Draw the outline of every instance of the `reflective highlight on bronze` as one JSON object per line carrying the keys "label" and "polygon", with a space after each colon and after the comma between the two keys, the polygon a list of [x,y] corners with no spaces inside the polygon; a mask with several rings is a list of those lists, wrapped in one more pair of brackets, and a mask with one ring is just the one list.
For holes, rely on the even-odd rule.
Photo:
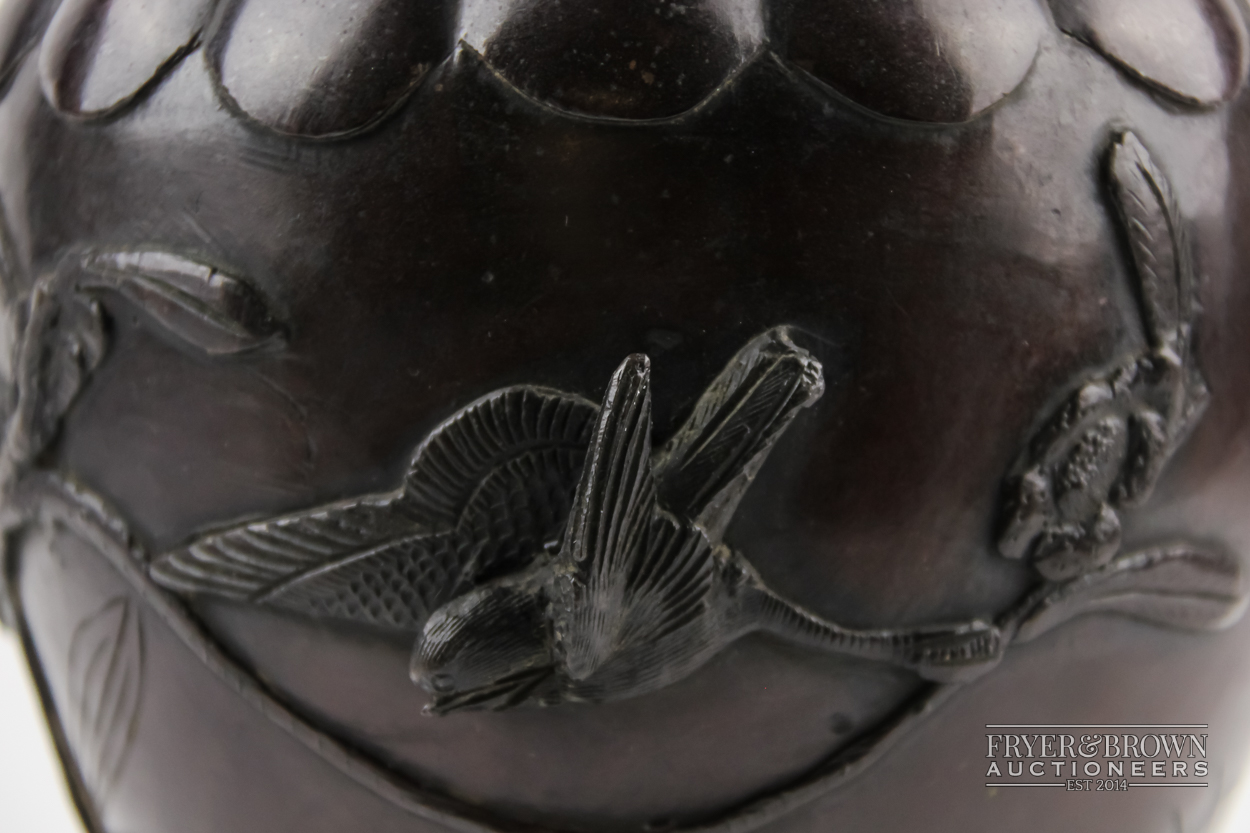
{"label": "reflective highlight on bronze", "polygon": [[134,98],[142,88],[155,82],[195,45],[210,6],[210,0],[63,0],[49,24],[40,51],[40,69],[44,92],[50,103],[59,110],[74,116],[106,115]]}
{"label": "reflective highlight on bronze", "polygon": [[[0,395],[5,417],[0,484],[0,618],[22,637],[82,812],[92,833],[519,831],[586,833],[1011,829],[1137,833],[1205,817],[1211,792],[1139,790],[1123,803],[1061,802],[1039,789],[991,799],[951,761],[992,720],[1202,719],[1222,727],[1211,771],[1233,773],[1250,736],[1238,693],[1246,670],[1247,430],[1250,235],[1241,234],[1250,179],[1250,111],[1240,91],[1240,3],[1174,3],[1147,20],[1125,5],[1080,3],[1074,24],[1045,2],[850,4],[724,2],[685,4],[226,2],[206,4],[198,35],[152,37],[117,66],[96,46],[142,41],[138,28],[68,24],[41,40],[57,2],[0,5],[8,71],[0,98]],[[64,12],[66,21],[134,20],[119,0]],[[63,91],[44,95],[41,62]]]}
{"label": "reflective highlight on bronze", "polygon": [[396,106],[451,49],[452,4],[437,1],[415,3],[402,0],[371,0],[365,3],[329,3],[318,0],[230,0],[221,4],[217,31],[210,39],[207,57],[226,97],[251,119],[281,133],[320,138],[347,135],[371,125]]}
{"label": "reflective highlight on bronze", "polygon": [[909,0],[899,3],[805,0],[778,3],[773,27],[781,56],[855,103],[890,117],[921,122],[966,122],[1011,93],[1027,75],[1048,26],[1036,0],[998,0],[988,3],[971,0]]}
{"label": "reflective highlight on bronze", "polygon": [[1245,22],[1235,0],[1050,0],[1059,28],[1105,55],[1127,73],[1168,98],[1189,104],[1209,105],[1228,100],[1243,86],[1247,69],[1247,34]]}

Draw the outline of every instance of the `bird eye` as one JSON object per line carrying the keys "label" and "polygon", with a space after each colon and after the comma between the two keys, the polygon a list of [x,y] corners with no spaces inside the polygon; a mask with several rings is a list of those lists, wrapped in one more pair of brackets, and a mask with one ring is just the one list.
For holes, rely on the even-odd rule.
{"label": "bird eye", "polygon": [[433,689],[437,693],[448,693],[454,690],[454,681],[451,676],[445,673],[437,673],[430,678],[430,683]]}

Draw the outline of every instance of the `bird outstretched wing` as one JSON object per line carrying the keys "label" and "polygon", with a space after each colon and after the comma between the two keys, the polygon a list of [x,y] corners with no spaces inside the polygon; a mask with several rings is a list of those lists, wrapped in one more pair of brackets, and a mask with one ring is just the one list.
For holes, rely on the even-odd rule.
{"label": "bird outstretched wing", "polygon": [[166,588],[189,593],[205,593],[239,599],[251,599],[291,577],[323,564],[369,551],[392,540],[433,535],[431,530],[421,527],[395,509],[396,495],[381,495],[333,504],[281,517],[257,521],[202,536],[187,546],[156,558],[150,568],[151,575]]}
{"label": "bird outstretched wing", "polygon": [[799,411],[813,404],[825,391],[821,364],[807,351],[794,344],[789,327],[778,327],[761,334],[741,349],[701,396],[687,421],[653,457],[661,505],[680,517],[692,519],[715,542],[719,542],[741,499],[770,452]]}
{"label": "bird outstretched wing", "polygon": [[[352,620],[405,631],[418,630],[433,610],[480,582],[526,566],[536,553],[554,544],[565,527],[584,465],[582,507],[569,522],[567,540],[589,524],[608,538],[578,543],[607,576],[629,576],[626,586],[598,581],[601,594],[620,591],[629,598],[628,615],[612,623],[613,639],[627,641],[678,626],[686,600],[706,578],[708,539],[719,540],[746,488],[795,413],[819,397],[824,386],[819,362],[792,342],[788,328],[776,328],[752,340],[709,386],[686,423],[662,450],[652,453],[648,366],[645,357],[631,357],[614,378],[607,417],[596,420],[600,408],[578,396],[532,386],[501,389],[469,405],[432,431],[417,449],[400,489],[213,531],[153,561],[150,574],[163,586],[185,594],[209,594],[279,607],[314,617]],[[602,520],[591,516],[609,506],[628,515]],[[671,516],[657,507],[657,488],[666,496]],[[598,462],[586,462],[593,433]]]}
{"label": "bird outstretched wing", "polygon": [[557,537],[570,507],[597,408],[590,402],[568,394],[533,386],[499,390],[465,407],[433,431],[416,451],[402,489],[243,524],[208,534],[152,562],[151,576],[164,587],[185,593],[203,593],[272,605],[315,616],[354,620],[402,630],[418,630],[431,611],[484,577],[519,568]]}
{"label": "bird outstretched wing", "polygon": [[656,500],[656,484],[651,462],[650,366],[646,356],[635,355],[628,357],[613,376],[596,424],[557,565],[562,580],[557,582],[555,626],[567,672],[575,679],[586,679],[624,648],[657,640],[702,615],[713,572],[711,546],[700,530],[661,511]]}

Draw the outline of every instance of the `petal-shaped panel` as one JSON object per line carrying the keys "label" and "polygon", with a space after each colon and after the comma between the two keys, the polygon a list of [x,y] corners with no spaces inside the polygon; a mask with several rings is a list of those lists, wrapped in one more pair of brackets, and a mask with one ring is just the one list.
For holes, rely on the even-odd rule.
{"label": "petal-shaped panel", "polygon": [[1021,83],[1031,67],[1047,24],[1038,0],[797,0],[789,15],[776,16],[774,38],[785,58],[856,103],[887,116],[905,120],[946,123],[967,121],[1008,95]]}
{"label": "petal-shaped panel", "polygon": [[1166,95],[1189,104],[1208,105],[1227,100],[1238,90],[1246,73],[1247,41],[1244,18],[1232,5],[1236,0],[1050,0],[1057,23],[1063,31],[1091,46],[1127,73]]}
{"label": "petal-shaped panel", "polygon": [[523,93],[550,106],[590,117],[637,120],[662,119],[679,115],[701,103],[755,55],[763,39],[762,13],[756,0],[639,0],[635,2],[578,0],[500,3],[495,0],[473,0],[466,10],[463,40],[484,56],[493,69]]}
{"label": "petal-shaped panel", "polygon": [[45,97],[61,112],[82,116],[106,115],[130,101],[137,93],[168,70],[195,45],[209,9],[211,0],[62,0],[44,35],[39,63]]}
{"label": "petal-shaped panel", "polygon": [[20,60],[41,34],[56,7],[56,0],[0,0],[0,86],[4,85]]}
{"label": "petal-shaped panel", "polygon": [[369,126],[394,108],[451,49],[452,5],[448,0],[357,0],[338,2],[323,0],[236,0],[225,11],[209,45],[209,64],[232,103],[250,118],[277,132],[312,137],[328,137],[352,133]]}

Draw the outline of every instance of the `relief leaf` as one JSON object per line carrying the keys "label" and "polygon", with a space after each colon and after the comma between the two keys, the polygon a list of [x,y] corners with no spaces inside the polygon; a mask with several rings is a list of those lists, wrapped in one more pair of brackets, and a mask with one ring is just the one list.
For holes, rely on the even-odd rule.
{"label": "relief leaf", "polygon": [[1168,180],[1139,139],[1131,132],[1126,132],[1113,145],[1108,159],[1113,199],[1131,254],[1139,286],[1140,300],[1148,338],[1155,349],[1172,349],[1182,360],[1185,355],[1186,330],[1193,316],[1193,264],[1182,221]]}
{"label": "relief leaf", "polygon": [[1158,626],[1189,630],[1218,630],[1236,621],[1244,610],[1247,598],[1242,587],[1239,562],[1232,556],[1181,544],[1144,550],[1119,557],[1101,569],[1062,584],[1046,586],[1020,608],[1017,641],[1026,642],[1078,616],[1090,613],[1110,613],[1123,615]]}
{"label": "relief leaf", "polygon": [[64,721],[67,735],[79,758],[79,764],[88,788],[98,801],[103,800],[119,776],[137,724],[143,680],[143,647],[139,615],[127,598],[116,598],[78,625],[72,637],[68,657],[67,708]]}
{"label": "relief leaf", "polygon": [[106,252],[89,255],[82,264],[87,274],[77,282],[80,289],[102,289],[116,291],[138,306],[166,331],[209,355],[220,356],[248,352],[280,342],[283,337],[282,328],[266,299],[251,284],[202,263],[171,253],[151,250]]}

